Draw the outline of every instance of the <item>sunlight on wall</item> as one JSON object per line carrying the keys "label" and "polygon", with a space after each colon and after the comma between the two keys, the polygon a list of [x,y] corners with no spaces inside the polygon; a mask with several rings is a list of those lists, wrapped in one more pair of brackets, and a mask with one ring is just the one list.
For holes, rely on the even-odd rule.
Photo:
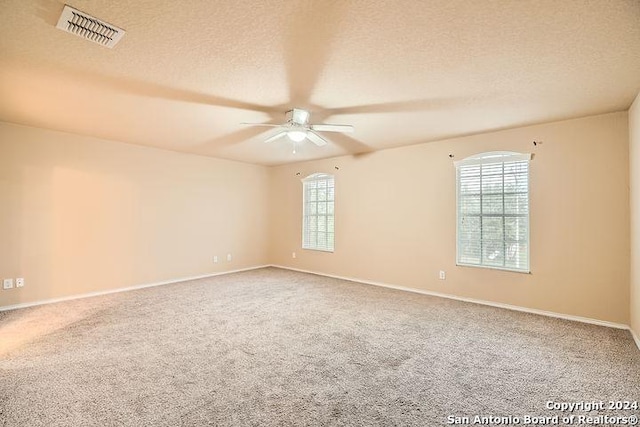
{"label": "sunlight on wall", "polygon": [[[118,176],[97,171],[86,171],[58,167],[53,170],[51,198],[52,205],[51,252],[53,270],[51,280],[54,290],[67,289],[69,293],[88,292],[114,283],[123,284],[130,284],[132,252],[135,247],[127,230],[133,230],[132,210],[135,205],[135,196],[130,184]],[[119,267],[105,270],[104,266],[114,261],[116,257]],[[103,271],[98,276],[95,271]]]}

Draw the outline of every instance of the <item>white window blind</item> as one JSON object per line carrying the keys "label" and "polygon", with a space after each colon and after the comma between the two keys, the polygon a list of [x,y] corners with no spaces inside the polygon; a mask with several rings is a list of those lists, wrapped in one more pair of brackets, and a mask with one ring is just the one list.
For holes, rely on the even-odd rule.
{"label": "white window blind", "polygon": [[456,162],[457,186],[457,264],[461,265],[486,267],[525,272],[529,272],[529,170],[530,154],[524,154],[508,152],[488,152]]}
{"label": "white window blind", "polygon": [[309,249],[333,252],[334,248],[335,233],[334,220],[335,196],[334,176],[329,174],[313,174],[303,180],[303,239],[302,248]]}

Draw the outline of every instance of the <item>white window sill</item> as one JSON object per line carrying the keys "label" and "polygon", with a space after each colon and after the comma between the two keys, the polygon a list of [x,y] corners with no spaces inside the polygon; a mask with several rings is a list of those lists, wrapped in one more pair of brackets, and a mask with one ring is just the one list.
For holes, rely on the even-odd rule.
{"label": "white window sill", "polygon": [[531,274],[530,268],[529,270],[522,270],[506,268],[507,267],[492,266],[473,264],[456,263],[456,266],[463,267],[469,267],[480,268],[484,269],[497,270],[511,272],[525,274]]}
{"label": "white window sill", "polygon": [[318,252],[334,253],[334,250],[325,249],[313,248],[306,247],[302,247],[303,250],[317,251]]}

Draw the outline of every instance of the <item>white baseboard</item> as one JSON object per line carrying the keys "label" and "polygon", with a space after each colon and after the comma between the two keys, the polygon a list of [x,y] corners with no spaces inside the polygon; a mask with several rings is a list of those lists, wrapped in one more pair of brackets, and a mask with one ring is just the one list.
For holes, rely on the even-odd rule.
{"label": "white baseboard", "polygon": [[[430,291],[400,286],[379,282],[335,275],[312,271],[299,269],[291,267],[278,265],[272,265],[272,267],[312,274],[360,283],[410,292],[432,296],[466,302],[490,306],[550,317],[608,327],[612,328],[629,330],[633,333],[628,325],[596,319],[559,313],[524,307],[495,302],[470,298]],[[633,336],[640,350],[640,343],[635,335]]]}
{"label": "white baseboard", "polygon": [[629,329],[629,330],[638,348],[639,350],[640,348],[640,338],[630,326]]}
{"label": "white baseboard", "polygon": [[252,270],[268,267],[271,265],[262,265],[260,266],[256,266],[233,270],[202,275],[179,278],[165,281],[143,284],[120,288],[74,295],[63,297],[36,301],[5,306],[0,306],[0,311],[5,311],[61,302],[78,299],[87,298],[115,293],[123,292],[159,286],[206,278]]}

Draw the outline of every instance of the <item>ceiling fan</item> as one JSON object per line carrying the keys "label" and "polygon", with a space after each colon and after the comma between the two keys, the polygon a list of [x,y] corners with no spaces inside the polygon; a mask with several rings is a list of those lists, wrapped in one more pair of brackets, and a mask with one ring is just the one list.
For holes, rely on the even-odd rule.
{"label": "ceiling fan", "polygon": [[269,143],[285,136],[295,143],[303,141],[306,138],[318,146],[324,146],[329,142],[317,133],[320,132],[334,132],[349,133],[354,131],[354,127],[350,125],[336,124],[313,124],[309,123],[310,115],[309,111],[302,109],[294,108],[286,113],[287,122],[280,124],[258,123],[242,123],[242,124],[254,126],[276,127],[282,130],[267,138],[264,142]]}

